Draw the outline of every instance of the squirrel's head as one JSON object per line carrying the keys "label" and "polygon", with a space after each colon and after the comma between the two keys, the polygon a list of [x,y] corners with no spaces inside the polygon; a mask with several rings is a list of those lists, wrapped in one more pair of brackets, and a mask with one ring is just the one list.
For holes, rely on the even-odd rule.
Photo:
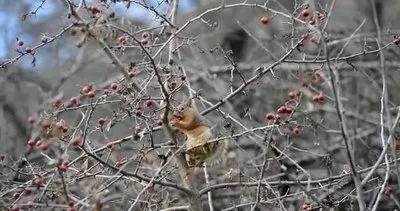
{"label": "squirrel's head", "polygon": [[185,114],[185,112],[193,110],[192,109],[192,105],[190,101],[186,101],[188,102],[185,102],[179,105],[175,108],[173,110],[172,115],[176,118],[178,118],[182,120],[184,118]]}

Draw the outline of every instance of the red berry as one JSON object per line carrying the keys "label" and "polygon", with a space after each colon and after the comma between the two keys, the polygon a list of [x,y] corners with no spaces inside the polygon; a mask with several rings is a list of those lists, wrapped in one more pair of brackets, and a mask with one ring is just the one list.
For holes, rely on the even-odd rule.
{"label": "red berry", "polygon": [[86,86],[86,85],[82,87],[82,91],[84,94],[88,94],[90,90],[91,91],[92,90],[88,87],[90,86]]}
{"label": "red berry", "polygon": [[32,53],[33,51],[34,50],[30,47],[26,47],[25,50],[26,53]]}
{"label": "red berry", "polygon": [[311,19],[309,22],[310,25],[315,25],[315,19]]}
{"label": "red berry", "polygon": [[94,96],[96,96],[94,91],[89,91],[88,93],[88,97],[92,99],[96,97]]}
{"label": "red berry", "polygon": [[63,126],[62,128],[62,132],[65,133],[69,132],[68,131],[68,127],[67,126]]}
{"label": "red berry", "polygon": [[319,96],[318,94],[318,100],[321,104],[323,102],[325,98],[324,95],[320,94]]}
{"label": "red berry", "polygon": [[135,111],[135,115],[138,117],[141,117],[143,113],[144,112],[140,109],[139,109]]}
{"label": "red berry", "polygon": [[20,209],[18,205],[14,204],[12,207],[12,211],[19,211]]}
{"label": "red berry", "polygon": [[36,141],[32,139],[30,140],[28,140],[28,145],[32,147],[36,144]]}
{"label": "red berry", "polygon": [[146,107],[150,107],[149,108],[153,106],[154,104],[155,103],[151,100],[147,100],[145,103]]}
{"label": "red berry", "polygon": [[275,119],[275,114],[273,113],[268,113],[266,116],[267,120],[271,120]]}
{"label": "red berry", "polygon": [[122,162],[121,161],[117,161],[115,165],[115,167],[120,168],[122,166]]}
{"label": "red berry", "polygon": [[292,132],[297,135],[300,133],[300,128],[296,127],[292,129]]}
{"label": "red berry", "polygon": [[164,123],[163,122],[162,120],[157,120],[157,125],[160,126]]}
{"label": "red berry", "polygon": [[71,28],[70,33],[71,36],[75,36],[77,33],[77,29],[75,28]]}
{"label": "red berry", "polygon": [[76,44],[77,49],[78,48],[81,48],[83,46],[84,42],[82,41],[78,41]]}
{"label": "red berry", "polygon": [[290,99],[295,99],[296,97],[296,92],[292,91],[291,92],[290,91],[288,95]]}
{"label": "red berry", "polygon": [[78,20],[77,23],[76,21],[74,25],[80,27],[84,26],[85,25],[83,21],[82,20]]}
{"label": "red berry", "polygon": [[304,33],[301,38],[304,40],[307,40],[309,36],[309,34],[308,33]]}
{"label": "red berry", "polygon": [[62,163],[59,167],[60,172],[66,172],[68,168],[67,165],[63,164]]}
{"label": "red berry", "polygon": [[287,106],[285,109],[285,113],[290,114],[292,113],[293,109],[292,108]]}
{"label": "red berry", "polygon": [[387,187],[384,193],[387,197],[390,197],[393,193],[393,189],[391,187]]}
{"label": "red berry", "polygon": [[142,45],[147,45],[149,40],[147,39],[142,39],[141,41]]}
{"label": "red berry", "polygon": [[75,97],[71,97],[70,100],[71,104],[75,106],[79,106],[80,104],[79,99],[78,98],[74,96]]}
{"label": "red berry", "polygon": [[71,206],[73,207],[69,207],[68,210],[69,211],[76,211],[75,207]]}
{"label": "red berry", "polygon": [[63,104],[63,100],[61,96],[56,96],[54,99],[54,104],[55,106],[59,106]]}
{"label": "red berry", "polygon": [[43,151],[47,151],[48,149],[48,144],[45,142],[41,142],[40,146],[38,147]]}
{"label": "red berry", "polygon": [[68,205],[68,207],[73,207],[74,206],[74,202],[69,202]]}
{"label": "red berry", "polygon": [[325,19],[325,15],[322,13],[318,11],[316,12],[315,13],[315,14],[319,20],[324,20]]}
{"label": "red berry", "polygon": [[41,42],[43,43],[47,43],[49,40],[49,38],[44,36],[41,38]]}
{"label": "red berry", "polygon": [[142,38],[146,39],[147,38],[149,37],[149,33],[147,32],[143,32],[142,34]]}
{"label": "red berry", "polygon": [[51,125],[52,121],[48,119],[44,120],[42,123],[42,127],[45,129],[49,128]]}
{"label": "red berry", "polygon": [[113,147],[113,143],[109,142],[111,143],[107,143],[106,147],[111,151]]}
{"label": "red berry", "polygon": [[15,192],[13,195],[13,199],[16,200],[18,200],[20,196],[20,193],[19,192]]}
{"label": "red berry", "polygon": [[34,125],[36,122],[36,118],[32,116],[28,117],[28,122],[30,125]]}
{"label": "red berry", "polygon": [[277,109],[277,113],[286,113],[286,106],[281,106]]}
{"label": "red berry", "polygon": [[121,36],[120,38],[119,36],[119,42],[122,43],[120,44],[125,43],[126,39],[126,37],[125,36]]}
{"label": "red berry", "polygon": [[81,138],[77,137],[78,138],[74,138],[71,142],[73,146],[79,146],[81,143]]}
{"label": "red berry", "polygon": [[25,196],[26,195],[30,195],[32,192],[33,191],[29,188],[26,188],[24,191]]}
{"label": "red berry", "polygon": [[38,189],[39,188],[42,186],[43,186],[43,180],[41,178],[37,178],[34,180],[34,183]]}
{"label": "red berry", "polygon": [[186,76],[185,75],[181,75],[180,78],[183,82],[184,81],[186,80]]}
{"label": "red berry", "polygon": [[110,94],[110,90],[108,89],[104,89],[103,91],[105,95],[109,95]]}
{"label": "red berry", "polygon": [[303,9],[303,11],[301,13],[302,16],[304,17],[308,17],[309,16],[309,12],[308,8],[307,8]]}
{"label": "red berry", "polygon": [[24,41],[22,40],[18,40],[17,43],[18,46],[23,46],[24,45]]}
{"label": "red berry", "polygon": [[99,118],[98,121],[99,125],[102,126],[105,124],[106,120],[105,118]]}
{"label": "red berry", "polygon": [[128,77],[130,78],[134,78],[136,75],[136,73],[132,71],[128,72]]}
{"label": "red berry", "polygon": [[111,86],[112,89],[115,90],[118,88],[118,84],[116,83],[112,83]]}
{"label": "red berry", "polygon": [[64,126],[64,122],[65,121],[61,120],[56,123],[56,127],[59,129],[62,129]]}
{"label": "red berry", "polygon": [[275,119],[274,124],[276,125],[280,125],[281,123],[280,119]]}
{"label": "red berry", "polygon": [[263,16],[260,21],[261,21],[261,23],[265,25],[268,24],[269,20],[269,17],[267,16]]}
{"label": "red berry", "polygon": [[396,38],[394,41],[395,46],[396,45],[399,45],[400,43],[400,38]]}
{"label": "red berry", "polygon": [[29,208],[33,208],[34,206],[34,204],[32,200],[29,200],[27,203]]}

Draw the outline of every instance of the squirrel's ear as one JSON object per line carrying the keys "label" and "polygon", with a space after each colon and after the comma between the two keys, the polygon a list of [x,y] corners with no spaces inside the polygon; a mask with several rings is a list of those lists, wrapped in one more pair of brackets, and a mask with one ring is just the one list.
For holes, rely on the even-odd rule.
{"label": "squirrel's ear", "polygon": [[185,103],[187,107],[192,108],[193,107],[192,100],[186,100]]}

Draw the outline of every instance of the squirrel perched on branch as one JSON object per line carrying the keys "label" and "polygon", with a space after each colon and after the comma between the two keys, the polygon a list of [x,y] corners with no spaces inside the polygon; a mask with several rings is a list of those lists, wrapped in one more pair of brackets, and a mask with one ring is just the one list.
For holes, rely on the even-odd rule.
{"label": "squirrel perched on branch", "polygon": [[172,114],[173,116],[169,123],[172,127],[176,128],[186,136],[186,160],[190,169],[187,174],[192,174],[195,167],[202,167],[204,163],[212,164],[220,158],[226,151],[228,147],[228,140],[224,140],[217,142],[209,143],[207,142],[215,136],[210,126],[200,115],[190,101],[181,104],[173,110]]}

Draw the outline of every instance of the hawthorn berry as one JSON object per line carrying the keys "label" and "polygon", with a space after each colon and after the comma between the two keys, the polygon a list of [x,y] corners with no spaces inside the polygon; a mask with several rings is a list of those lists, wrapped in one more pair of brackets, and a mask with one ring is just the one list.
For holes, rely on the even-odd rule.
{"label": "hawthorn berry", "polygon": [[140,117],[144,114],[143,113],[142,109],[139,109],[135,111],[135,113],[136,117]]}
{"label": "hawthorn berry", "polygon": [[280,106],[277,110],[277,113],[286,113],[286,106],[282,105],[284,106]]}
{"label": "hawthorn berry", "polygon": [[61,120],[56,123],[56,127],[59,129],[62,129],[64,126],[64,122],[65,121]]}
{"label": "hawthorn berry", "polygon": [[19,192],[15,192],[13,195],[13,199],[16,200],[18,200],[20,197],[20,193]]}
{"label": "hawthorn berry", "polygon": [[149,38],[149,33],[147,32],[143,32],[142,34],[142,38],[146,39]]}
{"label": "hawthorn berry", "polygon": [[265,25],[269,23],[269,19],[271,19],[267,16],[263,16],[260,21],[261,21],[261,23]]}
{"label": "hawthorn berry", "polygon": [[110,94],[110,90],[108,89],[104,89],[103,91],[105,95],[109,95]]}
{"label": "hawthorn berry", "polygon": [[33,208],[34,206],[34,204],[32,200],[29,200],[27,203],[27,204],[29,208]]}
{"label": "hawthorn berry", "polygon": [[271,120],[275,119],[275,114],[273,113],[268,113],[266,116],[267,120]]}
{"label": "hawthorn berry", "polygon": [[186,76],[185,75],[181,75],[180,77],[181,81],[185,81],[186,80]]}
{"label": "hawthorn berry", "polygon": [[23,46],[24,45],[24,41],[22,40],[18,40],[17,42],[17,46]]}
{"label": "hawthorn berry", "polygon": [[76,209],[73,205],[72,207],[70,207],[69,206],[68,211],[76,211]]}
{"label": "hawthorn berry", "polygon": [[121,44],[125,44],[126,38],[125,36],[120,36],[118,39]]}
{"label": "hawthorn berry", "polygon": [[146,107],[147,107],[151,108],[154,104],[155,103],[151,100],[147,100],[145,103]]}
{"label": "hawthorn berry", "polygon": [[77,33],[77,29],[75,28],[71,28],[70,30],[70,34],[71,36],[75,36]]}
{"label": "hawthorn berry", "polygon": [[62,128],[62,132],[65,133],[69,132],[68,131],[68,127],[67,126],[63,126]]}
{"label": "hawthorn berry", "polygon": [[105,124],[106,120],[105,118],[99,118],[98,121],[99,125],[102,126]]}
{"label": "hawthorn berry", "polygon": [[291,99],[295,99],[296,97],[296,92],[294,91],[290,91],[288,94],[289,98]]}
{"label": "hawthorn berry", "polygon": [[113,143],[109,142],[110,143],[107,143],[106,147],[111,151],[113,148]]}
{"label": "hawthorn berry", "polygon": [[44,35],[41,39],[42,44],[43,43],[47,43],[49,40],[49,38],[45,36]]}
{"label": "hawthorn berry", "polygon": [[303,211],[311,211],[312,209],[311,205],[307,204],[303,204]]}
{"label": "hawthorn berry", "polygon": [[78,48],[81,48],[83,46],[84,42],[82,41],[78,41],[76,44],[77,49]]}
{"label": "hawthorn berry", "polygon": [[61,96],[56,96],[54,99],[54,104],[55,106],[59,106],[63,104],[63,100]]}
{"label": "hawthorn berry", "polygon": [[16,204],[13,205],[11,210],[14,211],[19,211],[20,209],[18,205]]}
{"label": "hawthorn berry", "polygon": [[95,98],[96,95],[94,91],[89,91],[87,95],[88,97],[92,99]]}
{"label": "hawthorn berry", "polygon": [[28,141],[28,145],[31,147],[35,146],[36,142],[35,140],[31,139],[29,140]]}
{"label": "hawthorn berry", "polygon": [[142,39],[141,41],[142,45],[147,45],[149,40],[150,39]]}
{"label": "hawthorn berry", "polygon": [[308,17],[310,13],[309,12],[308,8],[307,8],[303,9],[303,11],[301,13],[302,16],[304,17]]}
{"label": "hawthorn berry", "polygon": [[30,54],[31,52],[32,54],[33,50],[31,47],[26,47],[25,50],[25,52]]}
{"label": "hawthorn berry", "polygon": [[59,171],[62,172],[66,172],[68,168],[68,166],[64,164],[60,164],[62,165],[59,165]]}
{"label": "hawthorn berry", "polygon": [[117,161],[115,165],[116,168],[120,168],[122,166],[122,162],[121,161]]}
{"label": "hawthorn berry", "polygon": [[72,145],[75,146],[79,146],[81,143],[81,138],[77,137],[78,138],[74,138],[71,142]]}
{"label": "hawthorn berry", "polygon": [[44,184],[42,179],[40,178],[36,178],[34,181],[34,183],[38,189],[39,188],[42,186],[44,185],[42,184]]}
{"label": "hawthorn berry", "polygon": [[88,94],[90,90],[91,91],[92,90],[88,87],[90,86],[86,86],[86,85],[82,87],[82,91],[84,94]]}
{"label": "hawthorn berry", "polygon": [[163,121],[159,119],[158,121],[157,119],[157,125],[160,126],[163,124]]}
{"label": "hawthorn berry", "polygon": [[292,129],[292,132],[297,135],[300,133],[300,128],[296,127]]}
{"label": "hawthorn berry", "polygon": [[132,71],[129,71],[128,74],[129,79],[130,78],[134,78],[136,75],[136,73]]}
{"label": "hawthorn berry", "polygon": [[47,119],[42,122],[42,127],[45,129],[47,129],[51,126],[52,122],[51,120]]}
{"label": "hawthorn berry", "polygon": [[309,33],[304,33],[301,38],[304,40],[307,40],[309,36]]}
{"label": "hawthorn berry", "polygon": [[79,99],[75,96],[73,97],[71,97],[70,100],[71,104],[75,106],[79,106],[80,104]]}
{"label": "hawthorn berry", "polygon": [[36,118],[32,116],[28,117],[28,122],[30,125],[34,125],[36,122]]}
{"label": "hawthorn berry", "polygon": [[26,195],[30,195],[32,192],[33,191],[29,188],[26,188],[24,191],[25,196]]}
{"label": "hawthorn berry", "polygon": [[393,189],[391,187],[387,187],[384,193],[387,197],[390,197],[393,193]]}
{"label": "hawthorn berry", "polygon": [[321,93],[320,95],[317,95],[313,96],[312,101],[315,103],[323,103],[324,101],[324,97]]}
{"label": "hawthorn berry", "polygon": [[114,82],[114,83],[111,84],[111,88],[114,90],[116,90],[118,88],[118,84]]}
{"label": "hawthorn berry", "polygon": [[41,142],[40,146],[38,147],[43,151],[47,151],[48,149],[48,144],[45,142]]}
{"label": "hawthorn berry", "polygon": [[400,38],[397,38],[394,40],[394,44],[398,46],[399,46],[400,42]]}
{"label": "hawthorn berry", "polygon": [[315,25],[315,19],[311,19],[309,22],[310,25]]}

